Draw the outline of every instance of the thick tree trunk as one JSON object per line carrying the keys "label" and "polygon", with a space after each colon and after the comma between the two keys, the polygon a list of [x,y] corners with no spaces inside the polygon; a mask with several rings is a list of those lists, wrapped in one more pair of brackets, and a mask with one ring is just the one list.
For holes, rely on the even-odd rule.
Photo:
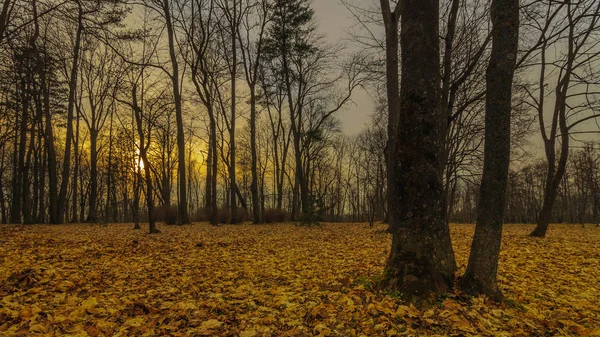
{"label": "thick tree trunk", "polygon": [[519,0],[494,0],[492,4],[491,19],[493,24],[492,35],[493,43],[490,61],[487,70],[484,164],[478,207],[477,223],[466,272],[461,284],[462,290],[471,295],[485,294],[492,299],[499,301],[504,298],[497,284],[497,269],[501,244],[507,182],[510,159],[511,113],[512,84],[513,80],[518,46],[519,16]]}
{"label": "thick tree trunk", "polygon": [[405,299],[413,303],[427,305],[436,299],[438,295],[452,290],[454,274],[456,268],[445,211],[445,198],[442,181],[445,131],[447,124],[439,107],[440,96],[439,49],[439,0],[403,0],[401,21],[402,81],[400,95],[400,114],[403,118],[399,121],[397,132],[392,132],[388,149],[392,188],[390,192],[390,228],[393,235],[391,251],[380,287],[400,291]]}

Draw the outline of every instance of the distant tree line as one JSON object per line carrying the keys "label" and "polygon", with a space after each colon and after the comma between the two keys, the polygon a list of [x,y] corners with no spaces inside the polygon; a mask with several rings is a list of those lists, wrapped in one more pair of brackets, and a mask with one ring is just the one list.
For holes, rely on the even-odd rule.
{"label": "distant tree line", "polygon": [[[551,223],[561,223],[598,224],[600,220],[600,143],[586,142],[582,147],[574,149],[559,187],[551,219]],[[504,218],[506,223],[535,223],[542,208],[544,195],[545,176],[548,169],[545,160],[540,159],[517,169],[511,169],[508,178],[506,209]],[[451,221],[465,223],[473,223],[475,216],[478,197],[478,184],[461,185],[455,194],[457,202],[450,215]]]}

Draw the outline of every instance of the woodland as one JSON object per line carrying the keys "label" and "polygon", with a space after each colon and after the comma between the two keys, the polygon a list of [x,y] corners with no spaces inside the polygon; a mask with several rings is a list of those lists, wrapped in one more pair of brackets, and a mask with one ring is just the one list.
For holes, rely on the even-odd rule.
{"label": "woodland", "polygon": [[[9,336],[249,336],[540,335],[600,336],[598,240],[600,236],[600,5],[597,0],[335,0],[352,22],[345,40],[333,44],[315,16],[315,0],[1,0],[0,17],[0,333]],[[370,119],[358,134],[347,133],[342,124],[360,91],[368,93],[374,108],[362,113]]]}

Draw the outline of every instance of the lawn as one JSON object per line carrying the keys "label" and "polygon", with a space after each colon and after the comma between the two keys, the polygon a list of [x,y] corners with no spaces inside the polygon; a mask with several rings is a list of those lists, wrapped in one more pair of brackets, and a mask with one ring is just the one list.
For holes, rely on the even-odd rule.
{"label": "lawn", "polygon": [[[101,225],[78,224],[61,226],[0,226],[0,336],[261,336],[356,336],[435,335],[542,336],[565,335],[600,336],[600,229],[593,226],[563,225],[552,226],[546,239],[527,238],[531,225],[506,225],[499,267],[499,280],[507,300],[501,304],[491,303],[484,298],[465,298],[458,291],[438,300],[437,306],[422,311],[401,302],[395,293],[379,293],[372,288],[385,263],[391,241],[382,224],[371,228],[363,224],[327,224],[318,228],[297,227],[290,224],[256,226],[250,225],[212,227],[206,224],[186,226],[159,226],[161,234],[150,236],[144,231],[131,230],[132,225]],[[474,225],[451,225],[452,237],[460,275],[464,272]]]}

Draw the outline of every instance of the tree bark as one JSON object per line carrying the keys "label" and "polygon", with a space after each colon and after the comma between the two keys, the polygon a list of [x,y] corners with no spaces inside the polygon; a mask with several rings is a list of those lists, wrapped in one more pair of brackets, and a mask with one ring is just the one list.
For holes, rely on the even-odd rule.
{"label": "tree bark", "polygon": [[398,124],[398,129],[389,135],[390,142],[388,146],[392,188],[390,192],[389,207],[391,213],[390,228],[393,236],[390,255],[380,284],[381,288],[399,291],[407,301],[420,305],[429,305],[441,294],[451,290],[456,267],[445,212],[445,199],[442,180],[444,145],[447,124],[439,107],[440,95],[439,48],[439,0],[403,0],[402,5],[401,36],[402,66],[402,79],[400,95],[400,113],[402,117]]}
{"label": "tree bark", "polygon": [[518,48],[519,16],[519,0],[493,0],[491,12],[493,42],[491,56],[487,71],[484,160],[483,172],[479,198],[476,228],[466,272],[461,284],[462,290],[471,295],[483,294],[496,301],[500,301],[504,298],[497,284],[497,270],[502,237],[502,231],[506,197],[506,191],[510,159],[512,85]]}

